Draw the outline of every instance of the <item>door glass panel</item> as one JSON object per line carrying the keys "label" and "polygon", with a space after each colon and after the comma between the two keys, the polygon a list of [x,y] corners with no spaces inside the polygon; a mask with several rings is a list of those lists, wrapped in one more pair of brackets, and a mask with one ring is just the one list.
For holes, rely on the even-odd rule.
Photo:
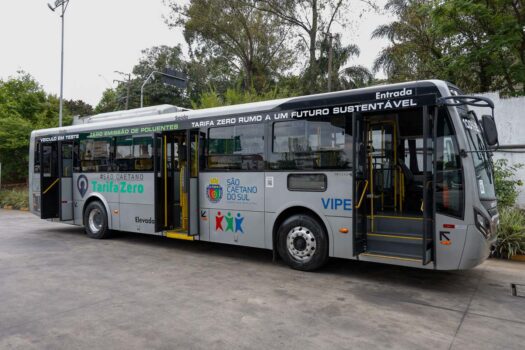
{"label": "door glass panel", "polygon": [[70,177],[72,176],[73,164],[73,145],[71,144],[62,144],[62,177]]}
{"label": "door glass panel", "polygon": [[56,147],[51,144],[44,144],[42,148],[42,171],[44,177],[57,177],[57,163],[58,159]]}

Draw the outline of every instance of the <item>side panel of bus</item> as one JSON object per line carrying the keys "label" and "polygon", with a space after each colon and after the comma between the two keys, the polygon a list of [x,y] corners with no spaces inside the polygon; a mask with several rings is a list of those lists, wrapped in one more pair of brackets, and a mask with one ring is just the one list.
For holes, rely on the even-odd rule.
{"label": "side panel of bus", "polygon": [[201,239],[216,242],[252,247],[265,248],[265,234],[264,205],[265,201],[264,190],[264,172],[207,172],[200,174],[199,181],[200,191],[200,217]]}
{"label": "side panel of bus", "polygon": [[[302,208],[310,210],[321,220],[327,231],[330,246],[329,255],[335,257],[352,258],[352,236],[351,232],[352,222],[352,175],[350,171],[334,171],[326,172],[308,171],[294,173],[284,172],[266,172],[265,177],[265,191],[266,195],[265,208],[267,215],[267,224],[266,235],[268,248],[272,248],[272,233],[276,220],[296,214],[310,215]],[[300,208],[296,212],[295,208]]]}
{"label": "side panel of bus", "polygon": [[85,206],[87,200],[96,199],[102,201],[105,205],[108,212],[108,216],[110,228],[123,231],[144,233],[151,234],[155,234],[154,223],[154,190],[153,173],[82,173],[73,175],[74,191],[75,223],[81,225],[83,221],[82,217]]}

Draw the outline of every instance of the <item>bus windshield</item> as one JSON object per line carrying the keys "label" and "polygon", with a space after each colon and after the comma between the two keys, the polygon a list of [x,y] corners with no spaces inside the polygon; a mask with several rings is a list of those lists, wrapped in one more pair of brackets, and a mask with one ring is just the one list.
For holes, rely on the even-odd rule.
{"label": "bus windshield", "polygon": [[491,164],[490,153],[485,143],[481,129],[476,119],[475,114],[467,111],[466,109],[458,108],[465,131],[472,157],[476,176],[476,180],[480,197],[483,200],[494,200],[495,198],[494,179]]}

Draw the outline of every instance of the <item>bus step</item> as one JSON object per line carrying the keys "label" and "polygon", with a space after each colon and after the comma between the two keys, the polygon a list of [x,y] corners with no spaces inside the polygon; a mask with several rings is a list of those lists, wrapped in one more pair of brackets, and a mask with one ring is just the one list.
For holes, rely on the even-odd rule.
{"label": "bus step", "polygon": [[165,237],[173,239],[186,240],[192,241],[196,240],[196,236],[190,236],[186,231],[182,232],[176,231],[165,231]]}
{"label": "bus step", "polygon": [[399,254],[393,254],[389,252],[366,250],[368,251],[359,255],[362,256],[378,258],[387,259],[406,261],[413,262],[422,263],[422,260],[420,256],[411,255]]}
{"label": "bus step", "polygon": [[423,220],[415,220],[403,218],[374,216],[372,229],[372,221],[369,217],[369,227],[375,232],[387,232],[393,234],[402,234],[407,232],[416,233],[423,233]]}
{"label": "bus step", "polygon": [[421,256],[423,240],[420,236],[404,234],[380,233],[373,232],[367,234],[367,251],[381,252],[388,254],[420,258]]}

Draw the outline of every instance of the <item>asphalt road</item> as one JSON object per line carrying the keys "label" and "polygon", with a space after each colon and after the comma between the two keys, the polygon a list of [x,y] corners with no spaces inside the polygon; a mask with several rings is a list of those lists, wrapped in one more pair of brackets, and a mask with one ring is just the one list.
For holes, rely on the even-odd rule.
{"label": "asphalt road", "polygon": [[342,349],[523,349],[525,342],[525,298],[511,296],[510,283],[525,283],[525,264],[492,260],[471,271],[440,272],[334,259],[320,272],[308,273],[291,270],[281,262],[272,263],[269,251],[196,242],[174,241],[159,237],[122,234],[111,240],[93,240],[85,237],[81,228],[41,221],[29,213],[0,210],[0,349]]}

